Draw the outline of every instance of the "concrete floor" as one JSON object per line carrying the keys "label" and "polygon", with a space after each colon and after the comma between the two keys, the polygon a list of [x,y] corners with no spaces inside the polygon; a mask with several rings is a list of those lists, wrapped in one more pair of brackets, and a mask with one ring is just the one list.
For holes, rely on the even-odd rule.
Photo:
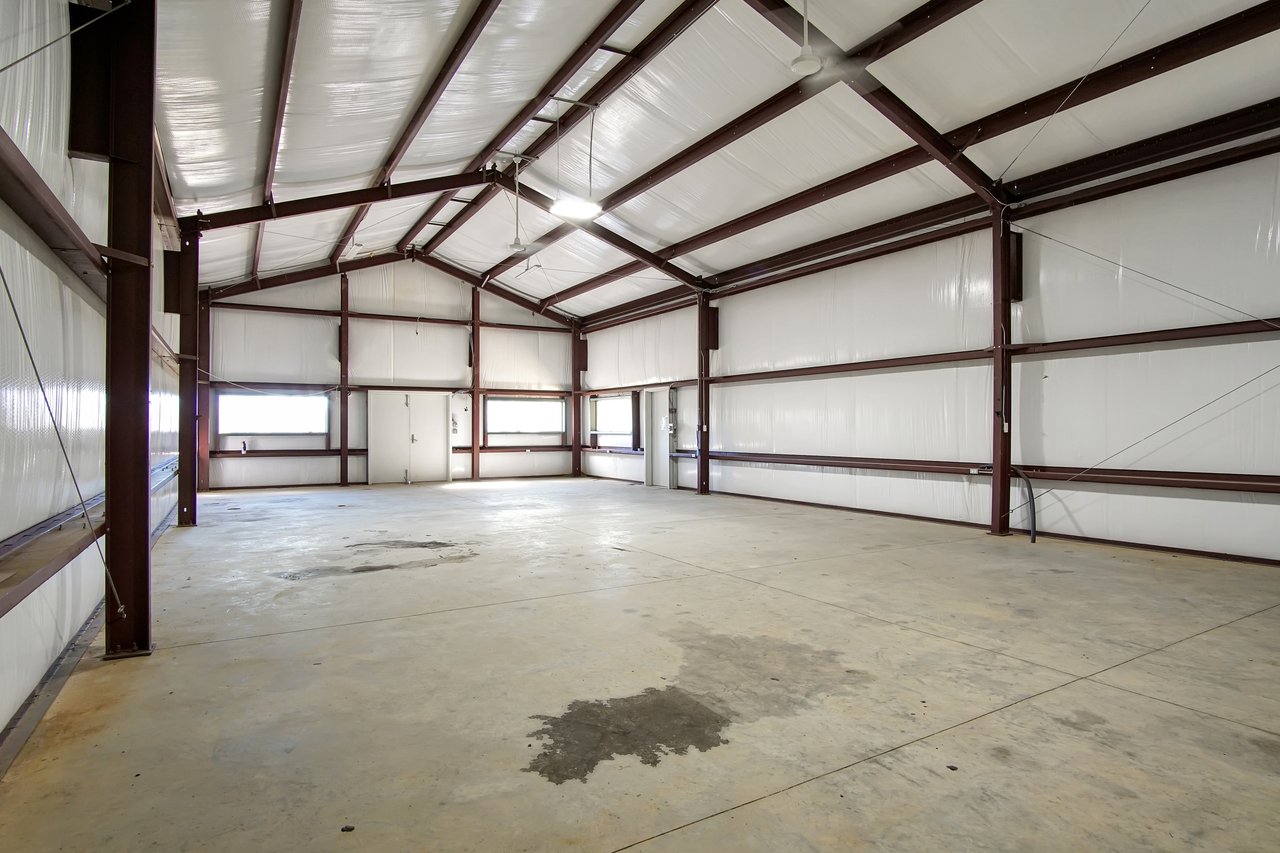
{"label": "concrete floor", "polygon": [[0,787],[0,846],[13,850],[443,851],[478,850],[1278,850],[1280,834],[1280,569],[1060,541],[990,537],[968,528],[589,480],[532,480],[450,485],[219,493],[202,498],[200,528],[169,531],[155,549],[155,655],[104,664],[92,648]]}

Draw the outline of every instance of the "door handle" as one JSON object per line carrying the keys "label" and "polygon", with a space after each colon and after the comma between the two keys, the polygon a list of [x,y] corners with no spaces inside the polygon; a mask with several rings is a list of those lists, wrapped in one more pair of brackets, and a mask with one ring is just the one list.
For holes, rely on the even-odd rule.
{"label": "door handle", "polygon": [[416,436],[416,435],[411,433],[410,439],[411,443],[417,443]]}

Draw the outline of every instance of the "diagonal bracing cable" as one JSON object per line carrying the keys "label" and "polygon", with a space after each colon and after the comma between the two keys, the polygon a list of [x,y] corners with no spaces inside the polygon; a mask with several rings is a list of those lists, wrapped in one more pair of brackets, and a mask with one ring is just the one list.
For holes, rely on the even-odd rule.
{"label": "diagonal bracing cable", "polygon": [[[80,507],[86,523],[92,532],[93,524],[86,502],[50,401],[46,388],[39,370],[7,278],[1,265],[0,268],[0,279],[18,328],[19,334],[38,385],[65,463],[72,480]],[[118,592],[99,539],[94,536],[94,544],[104,568],[106,578],[117,603],[116,612],[123,618],[127,618],[125,607]]]}

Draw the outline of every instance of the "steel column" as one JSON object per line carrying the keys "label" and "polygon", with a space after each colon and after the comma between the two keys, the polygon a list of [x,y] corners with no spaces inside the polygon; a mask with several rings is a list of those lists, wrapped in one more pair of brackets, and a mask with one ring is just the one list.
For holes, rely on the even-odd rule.
{"label": "steel column", "polygon": [[570,427],[572,432],[570,441],[572,472],[572,476],[581,476],[582,472],[582,375],[587,365],[587,340],[581,335],[581,326],[575,325],[572,330],[571,347],[571,394],[568,400],[570,408]]}
{"label": "steel column", "polygon": [[200,234],[181,236],[178,263],[179,353],[179,411],[178,526],[197,526],[198,459],[199,453],[199,377],[198,370],[200,323],[198,280]]}
{"label": "steel column", "polygon": [[482,445],[481,388],[481,346],[480,335],[481,293],[479,288],[474,288],[472,292],[471,309],[471,358],[472,364],[471,391],[471,480],[476,481],[480,480],[480,453]]}
{"label": "steel column", "polygon": [[350,326],[349,305],[349,282],[347,274],[343,273],[340,277],[340,308],[339,341],[340,377],[339,386],[340,474],[339,481],[342,486],[349,486],[349,398],[350,394],[349,381],[350,354],[349,347]]}
{"label": "steel column", "polygon": [[710,351],[718,348],[718,311],[710,306],[710,297],[705,293],[699,293],[697,299],[697,340],[698,352],[697,407],[698,434],[697,439],[697,494],[709,494],[710,435],[709,431],[710,411]]}
{"label": "steel column", "polygon": [[197,462],[197,491],[208,491],[210,487],[210,463],[211,405],[211,353],[212,337],[211,320],[212,312],[208,290],[198,293],[198,338],[197,385],[198,389]]}
{"label": "steel column", "polygon": [[[151,351],[151,268],[120,260],[112,261],[107,295],[106,422],[107,567],[115,590],[106,601],[106,653],[109,658],[151,654],[150,573],[150,446],[149,408]],[[114,12],[102,37],[111,39],[111,154],[109,170],[109,244],[112,249],[147,259],[152,258],[153,128],[154,123],[156,0],[135,0]]]}
{"label": "steel column", "polygon": [[1012,292],[1016,289],[1015,278],[1018,274],[1012,263],[1016,255],[1015,237],[1012,233],[1005,209],[999,209],[993,213],[992,233],[993,259],[993,323],[992,327],[993,389],[991,514],[990,533],[1007,536],[1009,529],[1009,511],[1012,399],[1010,335]]}

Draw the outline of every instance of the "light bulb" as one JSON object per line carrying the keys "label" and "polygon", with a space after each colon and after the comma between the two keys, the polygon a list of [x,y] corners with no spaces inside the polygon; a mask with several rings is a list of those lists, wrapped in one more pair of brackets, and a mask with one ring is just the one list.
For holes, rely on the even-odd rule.
{"label": "light bulb", "polygon": [[599,204],[591,200],[585,200],[569,197],[565,197],[555,201],[550,210],[551,214],[565,219],[578,220],[593,219],[601,214],[602,209]]}

